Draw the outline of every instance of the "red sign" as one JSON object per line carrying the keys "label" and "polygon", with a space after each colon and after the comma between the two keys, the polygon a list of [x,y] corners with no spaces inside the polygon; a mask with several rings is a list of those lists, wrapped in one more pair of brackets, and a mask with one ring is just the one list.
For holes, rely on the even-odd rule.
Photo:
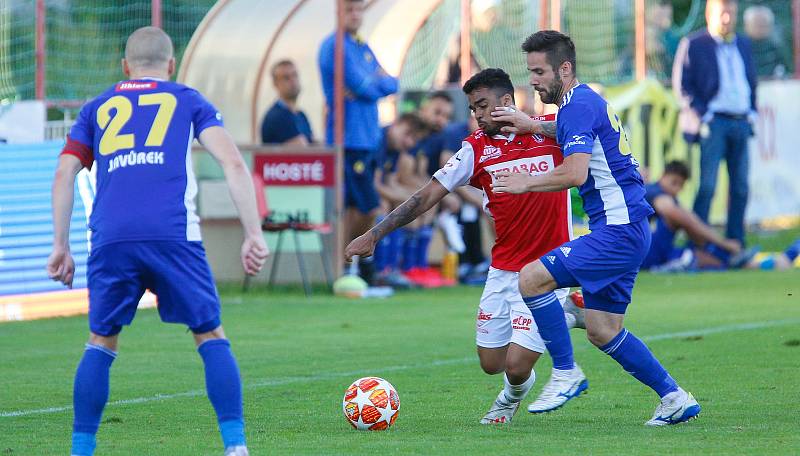
{"label": "red sign", "polygon": [[254,158],[254,168],[259,171],[265,185],[270,186],[317,186],[332,187],[335,182],[335,160],[333,155],[322,154],[316,155],[294,155],[290,154],[280,155],[260,155],[256,154]]}

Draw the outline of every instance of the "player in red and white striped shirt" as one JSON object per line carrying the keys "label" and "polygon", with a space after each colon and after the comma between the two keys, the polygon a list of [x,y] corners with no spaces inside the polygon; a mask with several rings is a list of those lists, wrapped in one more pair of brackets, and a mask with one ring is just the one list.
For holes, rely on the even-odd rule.
{"label": "player in red and white striped shirt", "polygon": [[[481,423],[505,423],[510,421],[535,380],[532,367],[546,348],[529,310],[522,300],[518,287],[518,277],[520,269],[571,238],[569,195],[566,190],[552,193],[530,193],[522,195],[496,194],[492,191],[493,175],[499,171],[524,172],[532,174],[545,174],[563,161],[561,150],[554,140],[538,135],[504,135],[500,130],[503,125],[494,121],[490,114],[497,106],[514,106],[513,86],[507,74],[501,69],[487,69],[473,76],[463,87],[479,125],[478,130],[464,140],[461,148],[429,182],[368,232],[351,242],[344,253],[349,260],[353,255],[370,256],[379,240],[393,230],[410,222],[428,210],[446,195],[464,185],[470,185],[484,191],[484,210],[494,219],[497,236],[492,251],[492,264],[477,314],[476,340],[481,367],[488,375],[505,372],[503,389]],[[576,316],[568,313],[567,320],[576,325]],[[568,289],[562,289],[560,296],[563,303]]]}

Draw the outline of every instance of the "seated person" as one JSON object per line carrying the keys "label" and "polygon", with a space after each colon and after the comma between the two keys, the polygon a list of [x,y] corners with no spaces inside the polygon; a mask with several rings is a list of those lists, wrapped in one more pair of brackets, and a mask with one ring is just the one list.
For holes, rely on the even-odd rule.
{"label": "seated person", "polygon": [[[728,267],[744,267],[756,252],[750,251],[743,251],[740,243],[736,240],[724,238],[692,212],[681,207],[676,197],[690,176],[690,171],[684,163],[677,161],[672,161],[665,166],[664,172],[659,180],[646,186],[646,199],[656,212],[651,218],[655,223],[650,249],[641,268],[664,272],[685,270],[694,268],[701,269],[716,269]],[[694,248],[675,246],[675,237],[679,230],[685,231]]]}
{"label": "seated person", "polygon": [[313,136],[309,122],[305,115],[297,106],[297,100],[301,89],[297,70],[293,62],[286,60],[282,60],[273,65],[271,72],[273,83],[279,98],[266,113],[261,126],[261,139],[263,144],[284,144],[305,146],[313,142]]}
{"label": "seated person", "polygon": [[772,253],[763,253],[756,256],[753,260],[748,263],[747,267],[751,269],[774,270],[784,270],[793,267],[800,267],[800,238],[797,238],[784,252]]}
{"label": "seated person", "polygon": [[[414,159],[414,163],[410,162],[411,168],[402,167],[400,174],[401,182],[414,188],[420,188],[426,184],[434,173],[439,170],[446,160],[441,160],[445,139],[444,132],[453,114],[453,98],[445,91],[436,91],[428,95],[422,102],[418,111],[418,115],[426,124],[429,130],[429,134],[422,138],[410,152]],[[461,201],[456,195],[448,195],[440,202],[438,210],[423,216],[423,242],[426,246],[424,258],[420,267],[427,270],[427,246],[433,233],[432,220],[438,211],[437,222],[443,233],[450,249],[461,254],[466,249],[456,215],[460,211]]]}
{"label": "seated person", "polygon": [[[458,222],[462,230],[462,237],[467,249],[459,255],[459,278],[462,283],[469,284],[484,284],[489,270],[489,261],[484,253],[481,226],[481,222],[483,202],[483,192],[471,186],[462,186],[455,190],[455,194],[461,199],[461,208],[459,212]],[[466,121],[452,122],[445,127],[442,132],[442,150],[439,156],[439,168],[443,167],[447,162],[462,146],[462,141],[478,128],[477,122],[474,116],[470,113]]]}
{"label": "seated person", "polygon": [[[408,167],[410,158],[408,152],[427,132],[427,125],[415,114],[408,113],[400,116],[391,125],[384,127],[381,145],[376,157],[374,181],[376,190],[381,200],[382,212],[388,213],[411,196],[417,188],[402,184],[398,177],[398,167]],[[408,269],[413,268],[417,254],[419,223],[412,224],[382,239],[375,251],[374,260],[378,275],[376,279],[377,284],[407,289],[412,284],[401,272],[401,258]]]}

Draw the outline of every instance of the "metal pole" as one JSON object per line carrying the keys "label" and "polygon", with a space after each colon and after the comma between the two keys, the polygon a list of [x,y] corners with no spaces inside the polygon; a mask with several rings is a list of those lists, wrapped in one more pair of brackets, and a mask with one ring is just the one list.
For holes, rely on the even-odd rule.
{"label": "metal pole", "polygon": [[336,155],[336,172],[337,178],[335,191],[336,217],[334,247],[334,264],[336,278],[343,274],[342,266],[343,252],[345,239],[343,194],[341,190],[344,177],[344,110],[344,43],[345,33],[344,28],[345,0],[337,0],[337,13],[334,64],[334,145],[337,150]]}
{"label": "metal pole", "polygon": [[35,27],[35,48],[35,63],[36,67],[35,82],[35,93],[36,99],[44,100],[46,95],[46,29],[45,25],[46,9],[44,0],[36,0]]}
{"label": "metal pole", "polygon": [[645,22],[645,0],[635,0],[635,76],[637,81],[643,80],[646,76],[646,45]]}
{"label": "metal pole", "polygon": [[162,28],[162,0],[151,0],[151,25],[155,27]]}
{"label": "metal pole", "polygon": [[544,30],[548,29],[548,6],[549,0],[539,0],[540,11],[539,24],[539,29]]}
{"label": "metal pole", "polygon": [[550,25],[550,29],[560,31],[561,29],[561,0],[550,0],[551,3],[550,8],[551,20]]}
{"label": "metal pole", "polygon": [[471,60],[471,0],[461,0],[461,16],[460,39],[460,58],[459,60],[461,85],[463,86],[472,75]]}
{"label": "metal pole", "polygon": [[800,79],[800,0],[793,0],[792,3],[793,25],[793,39],[794,61],[794,65],[795,69],[794,74],[794,79]]}

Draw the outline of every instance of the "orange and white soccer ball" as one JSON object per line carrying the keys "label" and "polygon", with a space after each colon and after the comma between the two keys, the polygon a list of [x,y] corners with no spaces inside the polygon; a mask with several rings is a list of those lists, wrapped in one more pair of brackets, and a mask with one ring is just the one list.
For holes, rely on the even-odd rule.
{"label": "orange and white soccer ball", "polygon": [[400,403],[399,396],[395,388],[386,380],[376,377],[364,377],[353,382],[346,390],[343,401],[343,411],[349,423],[355,428],[361,430],[385,430],[394,424],[399,412]]}

